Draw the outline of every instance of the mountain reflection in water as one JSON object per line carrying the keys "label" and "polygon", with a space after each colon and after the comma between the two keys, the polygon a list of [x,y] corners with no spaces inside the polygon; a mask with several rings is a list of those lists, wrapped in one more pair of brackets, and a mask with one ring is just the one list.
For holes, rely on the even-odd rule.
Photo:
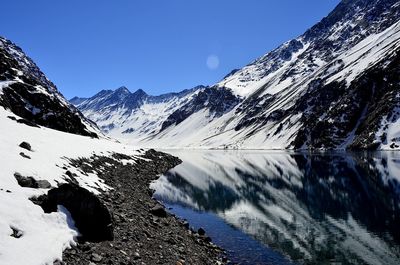
{"label": "mountain reflection in water", "polygon": [[226,222],[274,250],[278,251],[296,263],[318,264],[338,262],[344,264],[400,264],[400,154],[389,152],[365,153],[340,153],[318,154],[279,152],[245,151],[170,151],[174,155],[180,157],[184,162],[164,175],[151,186],[156,189],[156,197],[165,202],[191,208],[197,211],[214,213]]}

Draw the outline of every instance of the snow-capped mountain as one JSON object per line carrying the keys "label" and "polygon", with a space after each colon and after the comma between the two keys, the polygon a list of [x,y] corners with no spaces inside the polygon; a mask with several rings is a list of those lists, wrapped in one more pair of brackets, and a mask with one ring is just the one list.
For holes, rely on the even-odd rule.
{"label": "snow-capped mountain", "polygon": [[104,90],[89,99],[78,98],[76,97],[69,101],[84,112],[86,117],[96,122],[103,131],[116,138],[139,139],[145,141],[172,126],[176,126],[196,112],[205,108],[209,109],[213,116],[217,117],[221,116],[236,106],[239,100],[228,90],[211,88],[202,86],[198,86],[178,93],[171,93],[158,96],[147,95],[141,88],[132,94],[126,87],[120,87],[114,91],[110,90]]}
{"label": "snow-capped mountain", "polygon": [[[131,95],[125,89],[114,91],[103,91],[87,100],[75,98],[72,102],[90,119],[98,123],[111,136],[147,146],[162,147],[229,148],[253,148],[280,149],[285,148],[308,149],[400,149],[400,138],[398,78],[400,53],[400,3],[396,0],[343,0],[329,15],[296,39],[291,40],[239,70],[235,70],[214,86],[194,89],[180,93],[160,96],[163,100],[152,100],[140,90]],[[134,103],[127,104],[126,100],[132,98]]]}
{"label": "snow-capped mountain", "polygon": [[49,80],[46,77],[31,59],[17,46],[10,41],[0,37],[0,106],[10,110],[17,115],[23,118],[19,122],[32,123],[67,132],[88,136],[97,137],[98,130],[95,124],[86,119],[82,114],[61,95],[54,84]]}

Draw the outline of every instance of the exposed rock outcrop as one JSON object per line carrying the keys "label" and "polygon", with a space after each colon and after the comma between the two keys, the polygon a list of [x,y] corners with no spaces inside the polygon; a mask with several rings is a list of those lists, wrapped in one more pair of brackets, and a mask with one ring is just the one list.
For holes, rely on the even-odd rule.
{"label": "exposed rock outcrop", "polygon": [[46,213],[54,212],[57,211],[57,206],[60,205],[64,206],[70,213],[81,235],[81,240],[86,241],[96,242],[108,240],[113,240],[114,236],[113,233],[113,222],[112,215],[106,206],[97,196],[85,189],[73,184],[63,184],[56,188],[49,190],[48,194],[43,198],[40,204]]}

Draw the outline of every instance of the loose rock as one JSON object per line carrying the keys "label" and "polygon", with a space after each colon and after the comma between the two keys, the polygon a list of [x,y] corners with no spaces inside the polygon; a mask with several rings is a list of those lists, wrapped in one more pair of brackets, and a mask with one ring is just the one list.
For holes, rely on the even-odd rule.
{"label": "loose rock", "polygon": [[201,236],[204,236],[206,232],[205,231],[204,229],[200,227],[198,230],[198,234]]}
{"label": "loose rock", "polygon": [[12,231],[12,232],[11,236],[18,239],[19,238],[21,238],[23,234],[22,231],[18,230],[17,228],[11,227]]}
{"label": "loose rock", "polygon": [[30,159],[31,159],[31,157],[27,155],[23,152],[20,152],[20,155],[25,158]]}
{"label": "loose rock", "polygon": [[160,205],[157,205],[152,208],[151,208],[150,212],[154,215],[160,217],[166,217],[167,215],[167,213],[164,207]]}
{"label": "loose rock", "polygon": [[95,253],[94,252],[91,256],[91,260],[95,262],[99,262],[103,259],[102,256],[99,255]]}
{"label": "loose rock", "polygon": [[27,142],[23,142],[18,146],[25,149],[29,151],[31,151],[31,145]]}
{"label": "loose rock", "polygon": [[21,173],[16,172],[14,175],[14,176],[18,183],[21,187],[36,188],[37,188],[37,184],[35,179],[32,177],[25,177],[20,174]]}
{"label": "loose rock", "polygon": [[20,174],[21,173],[16,172],[14,175],[18,183],[21,187],[34,188],[38,188],[47,189],[51,187],[51,184],[46,180],[36,180],[32,177],[25,177]]}

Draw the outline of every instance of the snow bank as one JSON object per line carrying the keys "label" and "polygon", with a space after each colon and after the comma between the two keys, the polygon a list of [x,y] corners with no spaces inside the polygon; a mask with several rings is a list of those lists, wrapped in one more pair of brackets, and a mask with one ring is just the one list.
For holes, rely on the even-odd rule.
{"label": "snow bank", "polygon": [[[0,107],[0,158],[1,163],[0,184],[0,264],[15,265],[26,264],[52,264],[54,260],[61,259],[63,250],[73,244],[73,240],[77,233],[65,209],[46,215],[41,208],[31,202],[28,198],[43,194],[47,190],[39,189],[23,188],[19,186],[13,174],[17,172],[24,176],[31,176],[37,180],[48,180],[54,187],[59,183],[66,182],[65,168],[78,175],[77,179],[82,186],[95,193],[110,189],[94,174],[84,175],[74,168],[69,168],[68,158],[88,157],[94,154],[103,155],[111,155],[113,151],[132,156],[139,157],[141,152],[135,150],[131,147],[103,139],[95,139],[61,132],[45,128],[31,127],[18,123],[6,116],[16,116]],[[32,152],[20,148],[19,144],[24,141],[28,142],[32,147]],[[32,159],[23,158],[19,152],[23,152]]]}

